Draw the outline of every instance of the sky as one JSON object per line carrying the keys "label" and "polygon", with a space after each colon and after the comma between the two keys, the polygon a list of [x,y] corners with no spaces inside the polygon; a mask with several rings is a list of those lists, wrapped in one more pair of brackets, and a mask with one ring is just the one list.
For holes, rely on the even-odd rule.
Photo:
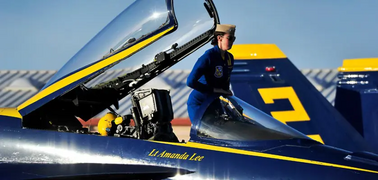
{"label": "sky", "polygon": [[[378,4],[377,0],[291,0],[215,0],[215,4],[219,14],[221,23],[237,25],[235,44],[276,44],[298,68],[336,68],[342,65],[343,59],[378,57]],[[129,0],[8,0],[0,0],[0,70],[57,70],[62,66],[93,37],[114,18],[134,1]],[[174,66],[175,69],[191,69],[197,59],[211,45],[206,45],[183,61]],[[191,11],[187,10],[189,16]]]}

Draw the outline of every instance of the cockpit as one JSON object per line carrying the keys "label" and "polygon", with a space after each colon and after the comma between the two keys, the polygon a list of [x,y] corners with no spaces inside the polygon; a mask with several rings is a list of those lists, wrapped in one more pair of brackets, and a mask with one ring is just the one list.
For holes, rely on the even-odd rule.
{"label": "cockpit", "polygon": [[[102,128],[96,135],[102,135],[127,138],[179,142],[173,131],[170,123],[173,118],[172,106],[169,91],[158,89],[142,89],[145,84],[208,43],[213,39],[216,25],[220,23],[216,8],[211,0],[197,1],[178,1],[173,4],[173,0],[140,0],[131,5],[119,15],[101,31],[64,65],[49,81],[40,92],[17,108],[22,116],[22,127],[29,128],[60,131],[64,132],[94,134],[83,127],[79,120],[87,121],[105,110],[110,112],[100,120],[99,124]],[[216,140],[220,142],[235,141],[254,141],[272,139],[308,138],[306,136],[283,124],[235,97],[230,97],[214,100],[210,96],[208,102],[204,103],[193,124],[191,134],[191,141],[203,142]],[[125,74],[120,74],[114,79],[106,79],[101,76],[109,69],[121,64],[131,69]],[[132,107],[129,114],[118,114],[119,104],[126,96],[130,96]],[[196,12],[187,14],[188,9]]]}
{"label": "cockpit", "polygon": [[[197,119],[191,120],[193,124],[190,134],[190,141],[194,142],[207,143],[213,144],[215,142],[219,145],[225,145],[256,142],[257,141],[299,139],[309,139],[308,137],[277,120],[234,96],[230,97],[225,97],[209,96],[204,102],[196,115]],[[120,137],[137,138],[173,142],[179,142],[173,131],[170,123],[173,118],[173,111],[169,91],[161,89],[144,89],[135,92],[132,99],[133,103],[133,107],[130,115],[124,116],[120,120],[115,117],[111,119],[102,118],[99,124],[99,128],[103,130],[104,134],[102,134]],[[101,122],[109,121],[109,125],[100,127]],[[130,119],[133,119],[137,126],[130,126]]]}

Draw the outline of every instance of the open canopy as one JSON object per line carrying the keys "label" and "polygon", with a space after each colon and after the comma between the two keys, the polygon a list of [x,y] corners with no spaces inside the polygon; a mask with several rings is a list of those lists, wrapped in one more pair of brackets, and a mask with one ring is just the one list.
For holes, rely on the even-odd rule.
{"label": "open canopy", "polygon": [[[156,61],[155,56],[159,53],[168,51],[176,42],[179,47],[188,43],[205,32],[213,30],[216,23],[219,23],[215,9],[211,1],[206,0],[202,1],[178,1],[173,4],[173,0],[140,0],[135,2],[122,12],[93,38],[60,69],[36,95],[18,107],[19,112],[24,116],[57,98],[74,100],[78,97],[80,93],[65,95],[75,90],[81,92],[88,82],[110,68],[114,66],[122,61],[122,68],[135,67],[140,68],[144,65]],[[183,52],[178,52],[173,55],[180,55],[180,58],[173,59],[176,61],[180,60],[210,40],[212,33],[209,33],[200,44],[193,44],[192,46],[182,47]],[[110,100],[113,101],[119,101],[123,96]],[[130,73],[134,72],[135,68],[130,68]],[[92,113],[88,117],[99,111],[99,109]],[[102,104],[97,100],[91,99],[91,100]],[[107,107],[103,106],[100,108],[104,109]],[[165,69],[161,68],[160,71]]]}

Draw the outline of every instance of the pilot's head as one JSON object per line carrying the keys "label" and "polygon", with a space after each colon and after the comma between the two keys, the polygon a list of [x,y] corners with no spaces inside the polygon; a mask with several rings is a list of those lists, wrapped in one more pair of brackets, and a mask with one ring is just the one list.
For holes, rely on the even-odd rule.
{"label": "pilot's head", "polygon": [[227,50],[231,49],[232,45],[236,38],[235,36],[235,32],[236,26],[231,24],[218,24],[215,31],[214,36],[214,38],[212,42],[212,45],[218,45],[218,47],[222,50]]}

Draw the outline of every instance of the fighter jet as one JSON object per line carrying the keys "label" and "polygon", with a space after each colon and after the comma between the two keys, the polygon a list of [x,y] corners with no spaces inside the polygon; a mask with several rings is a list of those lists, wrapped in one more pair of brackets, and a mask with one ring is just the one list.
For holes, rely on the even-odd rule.
{"label": "fighter jet", "polygon": [[[143,85],[206,44],[212,40],[215,28],[220,22],[213,0],[197,1],[188,1],[158,0],[152,1],[140,0],[128,7],[100,32],[61,68],[37,94],[16,108],[0,108],[0,169],[1,177],[7,179],[70,179],[74,178],[87,179],[211,179],[378,179],[378,155],[366,152],[353,152],[326,145],[314,140],[247,103],[235,96],[225,97],[210,96],[202,105],[198,113],[198,124],[192,124],[190,142],[180,142],[172,130],[170,122],[173,117],[172,106],[168,90],[149,88],[144,90]],[[112,80],[89,86],[90,82],[114,66],[122,63],[131,67],[129,72]],[[110,112],[99,120],[99,132],[91,132],[82,126],[78,119],[87,120],[106,109]],[[133,105],[128,114],[117,114],[118,102],[126,96],[130,96]],[[222,103],[221,107],[211,105],[216,99]]]}

